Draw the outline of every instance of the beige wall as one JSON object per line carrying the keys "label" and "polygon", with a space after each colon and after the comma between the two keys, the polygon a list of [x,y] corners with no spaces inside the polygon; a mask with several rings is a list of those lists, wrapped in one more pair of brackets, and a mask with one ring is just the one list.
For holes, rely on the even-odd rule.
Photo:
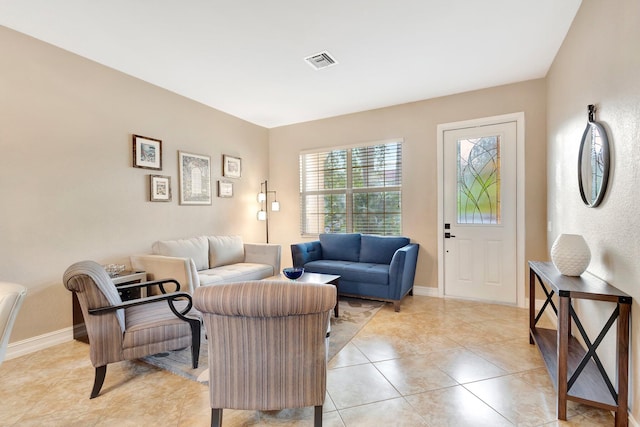
{"label": "beige wall", "polygon": [[[0,279],[27,284],[30,293],[15,325],[12,342],[71,326],[70,296],[59,281],[66,266],[80,259],[93,259],[99,262],[127,262],[129,254],[148,251],[153,240],[204,234],[241,234],[247,241],[263,241],[265,225],[254,220],[257,208],[255,197],[260,181],[268,177],[270,188],[277,190],[282,209],[270,217],[270,241],[283,244],[283,267],[291,263],[289,244],[299,241],[298,154],[302,149],[332,146],[399,137],[405,140],[403,208],[404,233],[422,245],[415,284],[437,288],[437,220],[436,129],[438,124],[524,111],[526,124],[526,259],[546,258],[546,153],[545,80],[537,80],[268,130],[250,124],[0,26],[0,71],[0,149],[0,194],[4,203],[0,225]],[[234,196],[231,200],[214,197],[212,206],[178,206],[177,150],[212,156],[213,183],[221,177],[221,154],[231,154],[243,158],[243,178],[234,181]],[[147,202],[149,171],[131,167],[131,133],[163,139],[164,170],[158,173],[171,176],[174,200],[170,204]]]}
{"label": "beige wall", "polygon": [[[30,289],[15,325],[11,342],[71,327],[71,295],[61,284],[62,273],[72,262],[91,258],[101,263],[128,262],[129,254],[149,251],[153,241],[163,238],[176,238],[204,234],[240,234],[248,241],[264,241],[264,230],[254,217],[258,207],[255,198],[261,181],[268,176],[268,130],[248,123],[0,26],[0,280],[22,283]],[[243,177],[234,181],[234,198],[214,198],[212,206],[179,206],[177,150],[211,156],[213,185],[221,176],[222,153],[242,157]],[[152,171],[132,167],[132,133],[163,140],[163,171]],[[172,181],[173,201],[169,203],[148,202],[148,174],[169,175]]]}
{"label": "beige wall", "polygon": [[[546,237],[544,232],[546,224],[546,152],[545,83],[543,79],[525,82],[354,114],[272,129],[270,133],[270,188],[276,189],[281,202],[281,211],[272,215],[271,227],[275,242],[280,243],[286,248],[292,243],[302,241],[299,224],[299,202],[298,157],[300,150],[382,140],[396,137],[404,139],[403,158],[403,233],[421,245],[416,276],[416,286],[437,287],[437,240],[443,231],[437,229],[437,173],[436,168],[437,124],[446,123],[524,111],[526,126],[525,168],[526,182],[526,259],[546,258]],[[283,264],[292,264],[290,250],[283,250]]]}
{"label": "beige wall", "polygon": [[[548,164],[548,216],[553,228],[547,237],[550,245],[559,233],[576,233],[584,236],[591,249],[592,257],[588,270],[634,297],[632,322],[631,361],[631,410],[636,423],[640,418],[640,343],[640,321],[638,301],[640,297],[640,226],[638,188],[640,184],[640,52],[637,45],[640,38],[640,3],[636,0],[616,0],[611,2],[590,1],[583,3],[548,75]],[[595,104],[598,108],[596,119],[605,125],[612,147],[612,172],[606,196],[601,206],[593,209],[583,205],[578,191],[577,174],[577,157],[581,135],[587,123],[587,104]],[[611,305],[582,304],[579,308],[591,332],[604,323],[611,312]],[[608,339],[601,354],[610,373],[614,373],[613,356],[615,341]]]}

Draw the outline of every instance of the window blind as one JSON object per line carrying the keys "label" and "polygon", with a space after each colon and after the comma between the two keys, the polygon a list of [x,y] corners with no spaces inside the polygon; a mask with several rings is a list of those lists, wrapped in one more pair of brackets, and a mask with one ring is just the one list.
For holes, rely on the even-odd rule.
{"label": "window blind", "polygon": [[385,235],[402,235],[401,212],[402,174],[402,141],[395,140],[390,142],[331,149],[326,151],[304,152],[300,154],[300,187],[301,233],[305,235],[315,235],[323,233],[356,232]]}

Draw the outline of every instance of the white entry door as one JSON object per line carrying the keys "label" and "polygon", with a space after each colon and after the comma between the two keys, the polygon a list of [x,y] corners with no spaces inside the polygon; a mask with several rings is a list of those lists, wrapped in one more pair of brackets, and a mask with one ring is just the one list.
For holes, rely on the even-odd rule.
{"label": "white entry door", "polygon": [[444,228],[442,232],[444,255],[444,294],[448,296],[515,304],[517,297],[517,269],[516,246],[517,218],[516,212],[517,190],[517,127],[515,121],[504,123],[460,129],[446,130],[443,137],[444,168],[443,187],[443,210]]}

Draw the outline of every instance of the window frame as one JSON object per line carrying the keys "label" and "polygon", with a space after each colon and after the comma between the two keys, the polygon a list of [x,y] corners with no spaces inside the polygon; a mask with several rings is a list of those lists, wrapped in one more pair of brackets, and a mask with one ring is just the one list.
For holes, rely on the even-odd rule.
{"label": "window frame", "polygon": [[[383,212],[383,216],[394,215],[399,215],[399,229],[392,233],[388,233],[383,229],[381,235],[402,235],[402,218],[403,214],[402,205],[403,171],[403,162],[402,157],[404,142],[404,138],[393,138],[391,139],[342,146],[328,147],[301,151],[299,155],[299,176],[300,232],[302,237],[313,237],[323,233],[354,232],[354,194],[398,192],[398,198],[399,212]],[[353,150],[360,148],[372,148],[396,143],[399,147],[399,158],[397,167],[391,170],[399,177],[397,185],[389,185],[366,187],[354,187],[353,179]],[[305,156],[312,155],[329,154],[338,151],[346,151],[346,188],[313,189],[305,191],[308,176],[305,172]],[[310,196],[322,197],[326,195],[345,195],[345,231],[334,231],[320,230],[320,220],[315,227],[317,232],[308,230],[308,207],[305,199]],[[324,212],[310,215],[327,215],[328,211]]]}

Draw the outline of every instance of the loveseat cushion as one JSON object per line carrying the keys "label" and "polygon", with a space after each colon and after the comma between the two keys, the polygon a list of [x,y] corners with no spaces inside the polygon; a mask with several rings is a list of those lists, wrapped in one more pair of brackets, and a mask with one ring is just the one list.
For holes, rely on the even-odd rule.
{"label": "loveseat cushion", "polygon": [[323,274],[332,274],[341,276],[340,280],[359,282],[382,285],[388,285],[389,281],[389,265],[353,262],[349,261],[325,260],[317,260],[305,264],[305,271]]}
{"label": "loveseat cushion", "polygon": [[209,268],[209,244],[205,236],[200,236],[187,239],[170,240],[162,241],[156,241],[152,246],[152,250],[153,254],[175,257],[186,258],[190,258],[194,261],[197,270],[204,270]]}
{"label": "loveseat cushion", "polygon": [[244,262],[245,256],[243,242],[241,236],[208,236],[209,255],[209,265],[211,268]]}
{"label": "loveseat cushion", "polygon": [[388,285],[389,281],[389,265],[383,264],[365,263],[361,262],[359,263],[355,263],[345,266],[341,277],[349,281],[373,284]]}
{"label": "loveseat cushion", "polygon": [[364,263],[385,264],[389,265],[397,249],[405,246],[410,243],[410,239],[405,237],[393,236],[389,236],[367,235],[365,234],[361,236],[361,245],[359,261]]}
{"label": "loveseat cushion", "polygon": [[322,258],[326,260],[336,260],[358,262],[360,257],[361,239],[361,235],[358,233],[329,233],[325,234],[320,234],[319,239],[322,250]]}
{"label": "loveseat cushion", "polygon": [[328,260],[316,260],[304,264],[305,272],[319,273],[323,274],[342,275],[344,268],[348,265],[354,263],[350,261]]}

